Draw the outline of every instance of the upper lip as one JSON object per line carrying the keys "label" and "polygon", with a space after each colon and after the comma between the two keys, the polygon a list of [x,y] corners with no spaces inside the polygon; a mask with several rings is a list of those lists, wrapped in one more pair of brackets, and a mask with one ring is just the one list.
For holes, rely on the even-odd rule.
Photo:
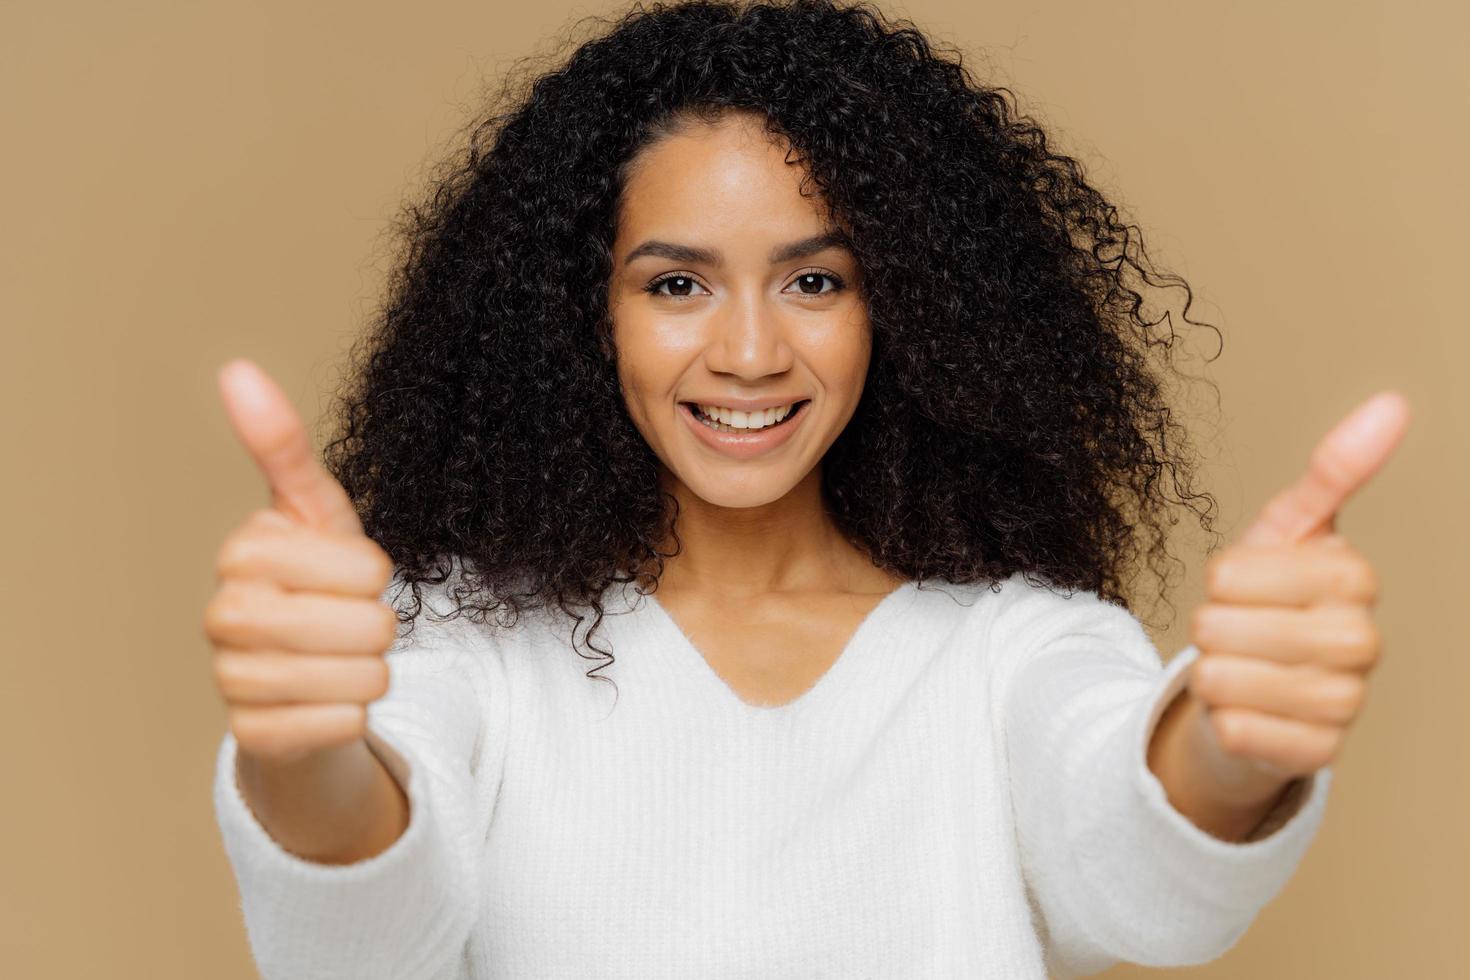
{"label": "upper lip", "polygon": [[789,405],[805,400],[807,396],[774,396],[763,398],[739,398],[725,397],[688,399],[690,404],[709,405],[748,412]]}

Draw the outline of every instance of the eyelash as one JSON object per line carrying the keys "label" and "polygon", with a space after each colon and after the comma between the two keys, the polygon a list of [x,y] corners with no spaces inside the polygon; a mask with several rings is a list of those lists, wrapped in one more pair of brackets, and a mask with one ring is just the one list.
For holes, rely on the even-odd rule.
{"label": "eyelash", "polygon": [[[807,276],[815,275],[829,279],[833,284],[834,288],[816,294],[806,293],[799,294],[806,296],[822,296],[834,294],[844,289],[846,285],[842,278],[830,272],[813,269],[799,273],[793,283]],[[669,281],[680,279],[686,279],[697,282],[694,277],[684,273],[672,272],[661,275],[644,287],[643,291],[653,295],[660,295],[657,291],[662,284]],[[675,296],[664,293],[664,298],[679,300],[686,300],[694,298],[690,296]]]}

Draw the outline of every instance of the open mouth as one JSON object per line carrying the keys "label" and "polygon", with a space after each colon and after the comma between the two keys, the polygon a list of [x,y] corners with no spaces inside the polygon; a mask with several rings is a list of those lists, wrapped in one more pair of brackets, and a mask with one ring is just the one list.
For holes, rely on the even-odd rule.
{"label": "open mouth", "polygon": [[810,403],[810,398],[795,403],[791,411],[778,422],[757,428],[745,428],[735,427],[705,416],[696,404],[687,402],[680,403],[682,408],[689,412],[696,421],[709,428],[725,434],[740,435],[754,435],[774,430],[788,424],[804,411],[805,407]]}

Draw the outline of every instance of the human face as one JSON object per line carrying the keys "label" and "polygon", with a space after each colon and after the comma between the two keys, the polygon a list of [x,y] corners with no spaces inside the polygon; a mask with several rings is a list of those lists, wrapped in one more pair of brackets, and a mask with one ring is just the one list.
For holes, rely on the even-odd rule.
{"label": "human face", "polygon": [[[715,124],[697,123],[644,149],[635,160],[620,201],[609,296],[620,383],[631,418],[668,473],[708,503],[726,507],[753,507],[780,499],[812,472],[857,409],[870,359],[869,323],[858,262],[842,241],[823,238],[841,230],[824,218],[821,202],[798,193],[803,169],[786,161],[785,147],[767,137],[757,117],[734,112]],[[760,434],[725,435],[698,421],[696,403],[735,408],[751,400],[778,407],[803,402],[792,416]]]}

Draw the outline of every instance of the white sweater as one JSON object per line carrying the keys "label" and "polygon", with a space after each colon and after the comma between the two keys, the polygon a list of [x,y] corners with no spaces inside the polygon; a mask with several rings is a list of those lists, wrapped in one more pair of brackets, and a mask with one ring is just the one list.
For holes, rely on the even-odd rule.
{"label": "white sweater", "polygon": [[[654,597],[615,585],[594,641],[612,645],[619,695],[584,672],[604,661],[574,655],[565,618],[530,612],[512,629],[419,617],[413,635],[390,649],[391,693],[370,705],[368,743],[407,789],[410,825],[387,851],[351,866],[318,865],[284,851],[253,816],[234,782],[235,739],[227,732],[218,751],[213,795],[225,848],[237,879],[249,942],[264,980],[491,978],[1067,977],[1098,971],[1120,960],[1158,966],[1205,963],[1229,949],[1293,873],[1323,818],[1331,770],[1319,770],[1275,810],[1260,839],[1234,844],[1210,836],[1172,808],[1144,759],[1149,735],[1198,652],[1189,646],[1165,666],[1136,617],[1084,590],[1068,597],[1028,583],[1018,572],[1000,587],[905,583],[873,609],[833,667],[796,702],[773,708],[748,705],[721,681]],[[439,613],[450,609],[443,585],[425,594]]]}

